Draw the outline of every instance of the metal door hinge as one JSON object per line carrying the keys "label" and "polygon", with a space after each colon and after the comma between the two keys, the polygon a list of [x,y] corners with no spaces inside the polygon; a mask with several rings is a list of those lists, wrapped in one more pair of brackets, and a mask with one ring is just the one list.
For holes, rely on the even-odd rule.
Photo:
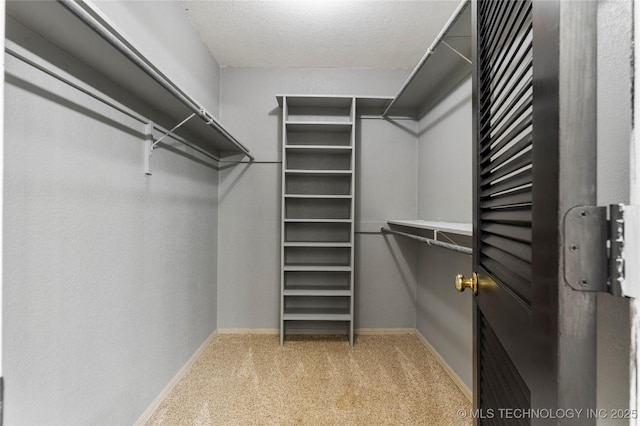
{"label": "metal door hinge", "polygon": [[599,206],[577,206],[569,210],[565,216],[564,223],[564,273],[566,283],[575,290],[595,292],[606,292],[618,297],[635,297],[626,285],[627,267],[637,262],[633,260],[626,262],[630,253],[633,253],[635,242],[626,242],[625,235],[631,235],[629,231],[636,232],[639,208],[635,206],[629,206],[618,204],[607,207]]}

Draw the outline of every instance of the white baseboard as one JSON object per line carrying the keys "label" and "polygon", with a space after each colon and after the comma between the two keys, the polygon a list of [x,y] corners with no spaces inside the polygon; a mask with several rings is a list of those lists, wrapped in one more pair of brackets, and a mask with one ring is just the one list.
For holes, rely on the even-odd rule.
{"label": "white baseboard", "polygon": [[418,330],[414,329],[416,335],[438,362],[445,371],[451,378],[456,385],[469,401],[473,401],[473,397],[472,392],[436,350]]}
{"label": "white baseboard", "polygon": [[134,424],[134,426],[141,426],[146,424],[175,386],[184,376],[191,366],[199,357],[205,349],[212,341],[218,333],[218,330],[214,330],[213,332],[194,353],[185,364],[177,373],[167,385],[154,400],[151,404],[142,414]]}
{"label": "white baseboard", "polygon": [[[361,328],[353,330],[355,335],[373,335],[396,334],[411,334],[415,333],[415,328]],[[217,329],[218,334],[259,334],[278,335],[280,330],[273,328],[255,329],[251,328],[232,328],[228,329]],[[330,333],[334,330],[326,330],[322,333]]]}
{"label": "white baseboard", "polygon": [[361,328],[359,329],[355,329],[354,332],[355,335],[383,335],[404,334],[415,334],[415,328]]}
{"label": "white baseboard", "polygon": [[228,329],[217,329],[218,334],[255,334],[274,335],[279,335],[279,330],[275,328],[261,328],[257,329],[253,328],[232,328]]}

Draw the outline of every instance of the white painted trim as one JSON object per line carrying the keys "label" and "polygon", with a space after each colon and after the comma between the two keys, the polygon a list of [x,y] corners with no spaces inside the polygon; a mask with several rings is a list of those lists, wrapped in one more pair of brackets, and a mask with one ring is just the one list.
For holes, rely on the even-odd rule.
{"label": "white painted trim", "polygon": [[[4,188],[4,124],[4,101],[5,57],[4,53],[1,60],[0,77],[0,188]],[[3,328],[2,324],[3,298],[2,299],[3,291],[3,252],[2,250],[3,244],[0,244],[0,377],[3,376],[3,349]],[[2,36],[2,41],[0,41],[0,46],[3,53],[5,49],[5,30],[6,2],[3,1],[0,7],[0,33]],[[0,211],[4,211],[3,207],[4,203],[4,189],[0,194]],[[2,232],[3,226],[3,219],[0,215],[0,242],[4,241]]]}
{"label": "white painted trim", "polygon": [[413,328],[362,328],[354,330],[355,335],[387,335],[408,334],[413,334],[417,331]]}
{"label": "white painted trim", "polygon": [[278,335],[280,331],[276,328],[262,328],[258,329],[246,328],[233,328],[229,329],[217,329],[218,334],[252,334],[273,335]]}
{"label": "white painted trim", "polygon": [[212,334],[208,337],[189,359],[160,393],[138,419],[134,424],[134,426],[141,426],[146,424],[151,418],[153,414],[157,411],[161,404],[166,398],[177,384],[185,375],[190,368],[219,333],[218,330],[214,330]]}
{"label": "white painted trim", "polygon": [[429,352],[433,355],[438,362],[445,371],[451,378],[455,384],[470,402],[473,400],[472,392],[454,371],[446,361],[417,329],[415,329],[415,334],[425,346]]}
{"label": "white painted trim", "polygon": [[[400,334],[413,334],[416,330],[413,328],[361,328],[353,330],[355,335],[377,335]],[[252,328],[232,328],[228,329],[217,329],[218,334],[262,334],[264,335],[279,334],[279,330],[275,328],[254,329]]]}
{"label": "white painted trim", "polygon": [[[633,107],[633,127],[630,140],[630,203],[633,207],[640,204],[640,172],[638,168],[640,164],[640,56],[640,8],[637,3],[633,1],[633,29],[634,39],[633,62],[634,66],[633,75],[634,98]],[[630,368],[630,397],[629,406],[631,411],[636,413],[640,406],[640,298],[632,298],[630,305],[630,320],[631,324],[630,337],[630,352],[629,356]],[[640,285],[637,276],[627,277],[629,281],[625,286],[637,289]],[[625,245],[628,240],[634,239],[631,245],[640,246],[638,235],[625,235]],[[628,423],[633,426],[640,426],[640,419],[632,417]],[[637,253],[633,253],[636,258],[625,256],[628,261],[637,262]],[[624,255],[632,254],[628,252]]]}

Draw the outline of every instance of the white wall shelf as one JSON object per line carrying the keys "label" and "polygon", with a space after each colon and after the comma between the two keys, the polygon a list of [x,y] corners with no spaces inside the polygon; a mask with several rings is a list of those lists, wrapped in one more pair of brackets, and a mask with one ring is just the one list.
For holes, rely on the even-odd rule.
{"label": "white wall shelf", "polygon": [[284,245],[286,247],[338,247],[349,248],[353,245],[349,242],[285,242]]}
{"label": "white wall shelf", "polygon": [[288,169],[284,172],[289,175],[297,175],[320,176],[348,176],[352,174],[352,171],[348,170],[308,170],[292,169]]}
{"label": "white wall shelf", "polygon": [[284,271],[301,271],[324,272],[351,272],[353,269],[349,266],[344,266],[322,265],[288,265],[284,267]]}
{"label": "white wall shelf", "polygon": [[[69,2],[52,2],[7,2],[7,13],[12,17],[102,75],[124,89],[135,101],[123,98],[117,100],[135,111],[169,129],[194,112],[196,116],[185,123],[175,132],[190,143],[184,143],[215,158],[242,153],[253,159],[248,150],[205,108],[147,58],[100,10],[89,1]],[[29,40],[16,40],[24,48],[29,49]],[[153,117],[148,116],[154,111]]]}
{"label": "white wall shelf", "polygon": [[289,289],[284,291],[285,296],[326,296],[343,297],[347,297],[351,295],[350,289],[348,290],[337,288],[314,288],[304,289]]}
{"label": "white wall shelf", "polygon": [[352,317],[350,314],[343,309],[332,308],[316,309],[295,308],[297,309],[292,309],[284,313],[284,319],[288,321],[351,321]]}
{"label": "white wall shelf", "polygon": [[303,145],[286,145],[285,148],[287,152],[302,153],[315,153],[336,154],[340,154],[347,153],[353,149],[349,146],[335,146]]}
{"label": "white wall shelf", "polygon": [[446,222],[436,221],[414,220],[389,220],[386,222],[390,225],[394,225],[418,229],[422,229],[459,235],[472,236],[473,227],[471,223]]}
{"label": "white wall shelf", "polygon": [[285,123],[288,131],[295,132],[350,132],[352,124],[351,122],[331,121],[289,121]]}
{"label": "white wall shelf", "polygon": [[443,29],[436,38],[396,96],[384,111],[382,116],[410,116],[416,118],[424,115],[471,72],[471,9],[469,0],[463,0]]}
{"label": "white wall shelf", "polygon": [[311,199],[349,199],[353,197],[350,195],[327,195],[307,194],[284,194],[285,198]]}
{"label": "white wall shelf", "polygon": [[368,96],[364,97],[355,95],[306,95],[302,96],[298,95],[287,95],[280,94],[276,96],[279,107],[283,107],[283,97],[289,100],[294,99],[292,104],[289,103],[289,106],[300,108],[348,108],[352,100],[355,99],[357,114],[380,115],[386,110],[394,98],[382,96]]}

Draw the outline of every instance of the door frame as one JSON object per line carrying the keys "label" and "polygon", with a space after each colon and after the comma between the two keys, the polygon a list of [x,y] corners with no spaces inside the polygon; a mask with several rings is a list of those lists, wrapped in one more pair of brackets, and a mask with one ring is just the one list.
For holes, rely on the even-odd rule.
{"label": "door frame", "polygon": [[[533,278],[532,315],[533,345],[546,355],[537,357],[531,383],[531,408],[561,409],[596,408],[596,293],[573,290],[564,279],[563,237],[562,226],[566,213],[575,206],[596,204],[596,102],[597,2],[567,2],[553,1],[533,1],[534,51],[545,53],[534,54],[534,91],[533,134],[534,142],[533,161],[535,165],[533,177]],[[479,259],[478,198],[477,187],[478,95],[475,89],[473,93],[474,174],[474,242],[474,269],[478,271]],[[479,359],[478,355],[479,309],[474,296],[473,321],[474,408],[480,408]],[[473,80],[477,81],[478,72],[477,49],[477,16],[478,0],[472,0],[472,32]],[[536,250],[536,246],[552,248],[548,250]],[[576,424],[584,424],[585,418],[580,418]],[[548,383],[558,383],[550,390]],[[481,281],[479,291],[483,291]]]}
{"label": "door frame", "polygon": [[[632,78],[634,95],[632,119],[632,129],[630,141],[630,192],[629,197],[631,206],[635,206],[636,212],[640,203],[640,150],[640,104],[640,66],[638,66],[640,59],[640,6],[633,1],[633,23],[634,45],[633,56],[635,65]],[[640,408],[640,270],[637,266],[632,269],[626,267],[625,288],[625,293],[632,298],[630,304],[630,352],[629,356],[630,368],[630,397],[629,406],[631,411],[637,413]],[[640,235],[636,232],[627,232],[625,236],[625,243],[630,251],[625,254],[626,258],[632,261],[640,256]],[[640,420],[637,416],[630,419],[630,425],[640,425]],[[636,227],[638,225],[636,216]]]}

